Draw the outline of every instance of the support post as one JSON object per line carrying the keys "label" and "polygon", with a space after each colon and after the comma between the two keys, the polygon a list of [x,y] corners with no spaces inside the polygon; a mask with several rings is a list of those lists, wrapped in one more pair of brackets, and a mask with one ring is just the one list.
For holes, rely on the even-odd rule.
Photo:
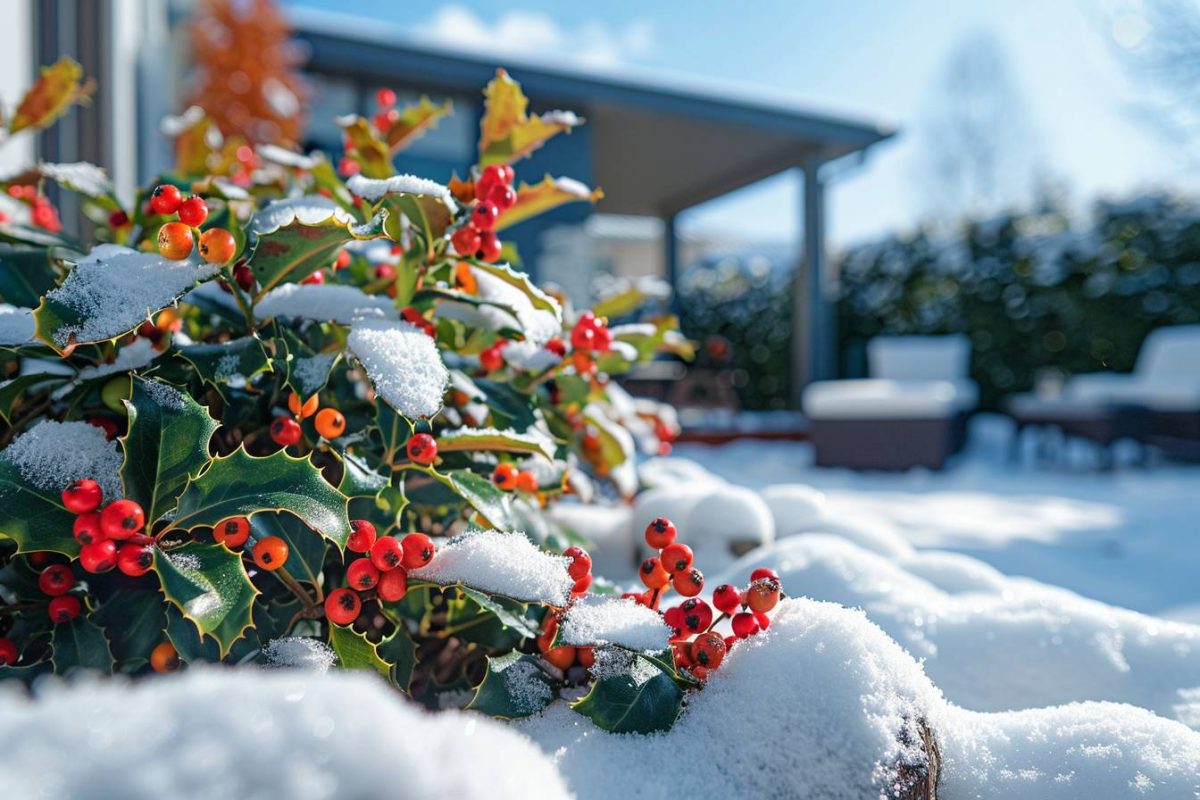
{"label": "support post", "polygon": [[677,289],[678,267],[678,243],[677,216],[674,212],[663,217],[664,278],[671,287],[671,308],[677,314],[680,309]]}
{"label": "support post", "polygon": [[826,299],[824,289],[825,254],[824,227],[825,222],[824,189],[819,173],[822,162],[815,157],[806,161],[799,174],[802,185],[802,259],[794,281],[792,319],[792,372],[791,391],[793,406],[800,409],[803,391],[807,384],[830,375],[826,351],[830,342],[827,321]]}

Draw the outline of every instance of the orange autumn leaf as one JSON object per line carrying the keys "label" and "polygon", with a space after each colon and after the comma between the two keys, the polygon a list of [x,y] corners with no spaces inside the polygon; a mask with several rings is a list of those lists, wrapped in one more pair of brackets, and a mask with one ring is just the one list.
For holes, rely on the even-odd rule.
{"label": "orange autumn leaf", "polygon": [[594,203],[603,198],[604,194],[601,189],[590,189],[582,183],[569,178],[552,178],[547,174],[540,183],[532,185],[522,182],[517,191],[517,200],[513,205],[500,213],[495,229],[502,230],[526,219],[567,203],[583,201]]}
{"label": "orange autumn leaf", "polygon": [[90,79],[82,83],[83,67],[68,57],[63,57],[51,66],[41,68],[39,78],[23,97],[9,123],[9,132],[14,133],[27,128],[40,129],[45,128],[65,113],[74,103],[85,103],[95,90],[95,82]]}
{"label": "orange autumn leaf", "polygon": [[481,135],[478,148],[480,166],[511,163],[527,156],[556,134],[567,132],[584,121],[572,112],[552,111],[535,117],[527,114],[528,100],[517,83],[502,69],[498,69],[496,76],[484,89],[485,111],[480,123]]}

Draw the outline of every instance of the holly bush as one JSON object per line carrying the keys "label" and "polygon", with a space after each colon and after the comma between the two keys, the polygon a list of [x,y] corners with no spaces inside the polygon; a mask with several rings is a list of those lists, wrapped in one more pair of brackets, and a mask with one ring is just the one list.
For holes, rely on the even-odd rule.
{"label": "holly bush", "polygon": [[[563,496],[627,498],[636,490],[636,447],[655,453],[675,431],[669,409],[631,400],[611,380],[640,361],[682,346],[670,316],[609,328],[601,314],[577,310],[504,262],[500,234],[511,225],[566,202],[596,200],[601,194],[562,177],[515,183],[513,164],[582,121],[567,111],[530,115],[520,86],[501,70],[486,89],[476,168],[446,185],[393,171],[392,157],[452,109],[427,101],[398,110],[393,92],[381,89],[374,118],[340,117],[346,150],[335,166],[325,155],[224,139],[199,107],[163,124],[175,143],[176,165],[124,205],[104,172],[92,165],[42,163],[4,179],[0,223],[0,448],[0,679],[25,680],[50,672],[155,673],[201,662],[290,663],[305,657],[378,672],[402,691],[431,706],[466,705],[506,718],[534,712],[565,686],[591,686],[576,708],[615,730],[665,728],[726,645],[693,600],[685,611],[657,608],[667,589],[694,598],[704,582],[681,543],[642,571],[647,590],[622,599],[592,580],[587,552],[540,512]],[[77,64],[65,60],[45,70],[5,125],[7,135],[44,127],[90,93]],[[64,233],[47,188],[78,194],[96,239],[88,244]],[[767,624],[751,594],[724,587],[740,611],[744,635]],[[619,632],[628,623],[650,634],[622,644]],[[639,298],[619,298],[625,314]],[[638,666],[653,679],[629,678]]]}

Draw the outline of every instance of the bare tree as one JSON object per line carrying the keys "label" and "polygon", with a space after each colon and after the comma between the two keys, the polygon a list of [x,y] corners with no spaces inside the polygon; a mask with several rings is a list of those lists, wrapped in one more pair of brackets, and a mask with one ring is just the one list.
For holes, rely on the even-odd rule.
{"label": "bare tree", "polygon": [[917,128],[920,145],[917,163],[918,178],[924,187],[928,209],[938,222],[953,222],[966,217],[992,214],[1006,207],[1029,201],[1040,178],[1038,149],[1026,104],[1009,67],[1008,57],[999,41],[989,32],[977,32],[967,37],[951,52],[935,85]]}

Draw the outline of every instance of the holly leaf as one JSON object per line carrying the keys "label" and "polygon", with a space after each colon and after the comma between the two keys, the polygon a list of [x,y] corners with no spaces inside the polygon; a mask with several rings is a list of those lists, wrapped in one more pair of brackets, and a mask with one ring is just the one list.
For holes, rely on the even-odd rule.
{"label": "holly leaf", "polygon": [[284,282],[300,282],[316,271],[332,264],[339,250],[351,240],[377,238],[383,234],[383,215],[364,225],[358,225],[352,216],[330,199],[320,196],[306,196],[294,199],[273,201],[252,218],[247,230],[258,238],[247,263],[261,287],[253,299],[257,302],[267,292]]}
{"label": "holly leaf", "polygon": [[522,182],[517,191],[517,199],[514,204],[500,213],[495,227],[497,231],[502,230],[529,218],[571,202],[589,202],[593,204],[604,197],[603,191],[599,189],[592,190],[578,181],[568,178],[552,178],[547,174],[540,183],[533,185]]}
{"label": "holly leaf", "polygon": [[208,636],[217,642],[220,659],[225,657],[236,641],[242,638],[246,630],[253,627],[252,610],[255,598],[259,593],[246,574],[240,554],[229,550],[224,545],[188,542],[168,553],[156,550],[153,569],[160,578],[164,595],[195,627],[202,637]]}
{"label": "holly leaf", "polygon": [[390,679],[390,665],[380,655],[376,645],[367,640],[365,636],[348,627],[330,623],[329,628],[329,643],[336,654],[343,669],[374,670],[385,678]]}
{"label": "holly leaf", "polygon": [[80,616],[70,622],[55,625],[51,637],[52,659],[55,673],[61,675],[75,668],[94,670],[109,674],[113,671],[114,659],[107,639],[102,628],[85,616]]}
{"label": "holly leaf", "polygon": [[257,514],[252,520],[252,536],[256,542],[268,536],[278,536],[288,543],[289,552],[284,567],[297,580],[318,586],[328,545],[327,540],[307,526],[302,520],[290,513]]}
{"label": "holly leaf", "polygon": [[536,657],[515,652],[511,652],[499,657],[489,657],[487,661],[487,671],[467,709],[481,712],[497,718],[509,720],[528,717],[541,712],[553,701],[556,693],[551,679],[541,668]]}
{"label": "holly leaf", "polygon": [[511,599],[494,597],[481,591],[465,586],[460,586],[459,591],[478,605],[484,610],[495,616],[503,627],[512,629],[525,638],[537,638],[540,632],[536,624],[523,615],[527,605]]}
{"label": "holly leaf", "polygon": [[418,103],[404,107],[383,136],[391,154],[395,154],[436,125],[440,118],[452,112],[453,108],[452,102],[448,100],[437,106],[426,96],[422,96]]}
{"label": "holly leaf", "polygon": [[438,453],[457,452],[484,451],[535,454],[552,461],[554,457],[555,444],[548,436],[540,436],[508,430],[503,431],[492,429],[462,428],[443,432],[437,440]]}
{"label": "holly leaf", "polygon": [[511,521],[511,499],[509,495],[498,488],[490,480],[467,469],[447,471],[444,482],[449,489],[466,501],[481,517],[484,526],[498,530],[514,530]]}
{"label": "holly leaf", "polygon": [[24,480],[17,467],[6,458],[0,457],[0,537],[7,537],[17,543],[18,552],[49,551],[65,554],[73,558],[79,553],[79,546],[71,534],[75,516],[61,505],[60,493],[40,488]]}
{"label": "holly leaf", "polygon": [[225,387],[235,383],[243,385],[258,374],[271,371],[271,362],[260,339],[254,336],[247,336],[220,344],[201,344],[182,347],[178,351],[195,369],[200,378],[221,391]]}
{"label": "holly leaf", "polygon": [[671,677],[650,661],[640,656],[633,656],[633,666],[627,674],[608,675],[597,679],[586,696],[572,705],[572,709],[589,718],[601,729],[614,733],[636,733],[645,734],[669,730],[681,710],[683,692]]}
{"label": "holly leaf", "polygon": [[35,387],[49,388],[66,382],[67,377],[62,375],[56,376],[43,373],[31,373],[11,379],[0,384],[0,416],[6,424],[11,424],[14,416],[14,411],[19,408],[19,403],[26,398],[27,392]]}
{"label": "holly leaf", "polygon": [[32,247],[0,245],[0,300],[11,305],[23,308],[35,308],[41,301],[42,296],[56,285],[57,275],[50,257],[50,250],[44,247]]}
{"label": "holly leaf", "polygon": [[288,511],[300,518],[305,524],[343,549],[351,531],[347,514],[348,499],[323,479],[320,471],[308,459],[292,458],[284,450],[256,459],[240,448],[228,456],[216,458],[205,472],[190,481],[179,499],[178,510],[173,526],[184,530],[213,525],[230,516],[252,516],[260,512]]}
{"label": "holly leaf", "polygon": [[357,175],[348,180],[347,187],[356,195],[370,202],[384,201],[384,208],[389,211],[385,224],[389,237],[396,241],[402,241],[402,232],[399,227],[400,216],[406,217],[420,232],[428,249],[442,237],[453,220],[457,205],[449,190],[434,181],[410,175],[392,175],[383,180]]}
{"label": "holly leaf", "polygon": [[417,649],[416,644],[403,627],[398,627],[396,631],[389,637],[381,641],[377,647],[377,652],[384,661],[390,664],[388,676],[391,683],[403,692],[408,693],[417,659]]}
{"label": "holly leaf", "polygon": [[484,88],[485,110],[480,124],[481,134],[478,146],[480,166],[495,164],[507,164],[525,157],[552,137],[582,124],[583,120],[570,112],[551,112],[538,116],[527,115],[528,100],[517,83],[502,69],[498,69],[495,78]]}
{"label": "holly leaf", "polygon": [[65,55],[52,65],[41,67],[39,78],[23,97],[8,124],[9,132],[14,133],[28,128],[39,129],[45,128],[65,113],[74,103],[86,103],[95,89],[95,80],[82,81],[83,71],[81,65]]}
{"label": "holly leaf", "polygon": [[129,425],[127,434],[120,439],[125,456],[120,470],[126,498],[133,499],[145,509],[148,523],[154,523],[175,507],[177,498],[191,477],[196,476],[210,461],[208,443],[219,424],[190,395],[166,384],[138,377],[133,381],[132,396],[126,403]]}
{"label": "holly leaf", "polygon": [[393,171],[389,146],[380,139],[370,121],[358,115],[350,115],[336,120],[350,144],[349,153],[358,163],[362,174],[369,178],[383,178],[391,175]]}
{"label": "holly leaf", "polygon": [[163,632],[166,625],[166,606],[161,592],[151,589],[133,589],[114,592],[90,618],[104,629],[110,641],[112,652],[121,671],[134,672],[147,664],[152,650],[163,638]]}

